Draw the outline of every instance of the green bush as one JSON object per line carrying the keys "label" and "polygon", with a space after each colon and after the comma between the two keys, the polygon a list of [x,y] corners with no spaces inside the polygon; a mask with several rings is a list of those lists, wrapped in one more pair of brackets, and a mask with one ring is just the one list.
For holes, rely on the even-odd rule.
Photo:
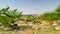
{"label": "green bush", "polygon": [[6,25],[12,22],[17,20],[22,16],[22,12],[18,12],[17,9],[13,10],[9,10],[9,7],[5,8],[4,8],[0,10],[0,22],[4,25]]}

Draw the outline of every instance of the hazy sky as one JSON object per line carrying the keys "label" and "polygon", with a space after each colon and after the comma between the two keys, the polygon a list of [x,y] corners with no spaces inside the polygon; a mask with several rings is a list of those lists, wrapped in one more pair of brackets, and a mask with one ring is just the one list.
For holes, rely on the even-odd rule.
{"label": "hazy sky", "polygon": [[16,9],[16,7],[19,11],[23,11],[24,14],[38,14],[45,13],[47,11],[52,11],[59,5],[60,1],[60,0],[0,0],[0,8],[4,8],[8,6],[11,8],[9,9]]}

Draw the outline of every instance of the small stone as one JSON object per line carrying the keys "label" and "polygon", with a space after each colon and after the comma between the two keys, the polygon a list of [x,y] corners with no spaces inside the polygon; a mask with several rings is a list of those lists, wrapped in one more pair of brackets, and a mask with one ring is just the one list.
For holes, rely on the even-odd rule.
{"label": "small stone", "polygon": [[2,24],[3,23],[0,23],[0,27]]}
{"label": "small stone", "polygon": [[0,34],[3,34],[3,32],[0,32]]}
{"label": "small stone", "polygon": [[56,30],[60,30],[60,26],[59,25],[55,27]]}
{"label": "small stone", "polygon": [[26,26],[28,24],[23,24]]}
{"label": "small stone", "polygon": [[38,28],[34,28],[37,30],[38,30]]}
{"label": "small stone", "polygon": [[2,30],[12,30],[12,28],[7,27]]}

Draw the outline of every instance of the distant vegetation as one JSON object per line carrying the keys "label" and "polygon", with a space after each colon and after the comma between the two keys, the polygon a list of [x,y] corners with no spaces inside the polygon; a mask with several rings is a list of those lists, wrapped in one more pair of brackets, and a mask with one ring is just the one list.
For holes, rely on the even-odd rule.
{"label": "distant vegetation", "polygon": [[55,20],[60,20],[60,6],[58,6],[54,11],[46,13],[38,17],[44,20],[52,21]]}
{"label": "distant vegetation", "polygon": [[[22,12],[17,12],[17,9],[13,10],[9,10],[9,7],[1,9],[0,10],[0,22],[5,25],[10,24],[8,23],[14,22],[22,18],[19,17],[22,17]],[[60,20],[60,6],[58,6],[54,11],[43,14],[40,16],[35,16],[35,17],[31,15],[29,16],[28,14],[27,17],[25,20],[27,22],[31,22],[35,24],[36,23],[41,23],[39,19],[51,21],[56,20]],[[24,19],[23,18],[23,20],[24,20]]]}

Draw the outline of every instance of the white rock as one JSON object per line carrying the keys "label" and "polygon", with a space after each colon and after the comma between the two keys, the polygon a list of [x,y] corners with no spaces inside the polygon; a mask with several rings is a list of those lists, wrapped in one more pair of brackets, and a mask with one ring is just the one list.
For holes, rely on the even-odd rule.
{"label": "white rock", "polygon": [[37,25],[33,25],[32,28],[37,30],[38,28],[38,26]]}
{"label": "white rock", "polygon": [[55,27],[56,30],[60,30],[60,25],[59,25]]}

